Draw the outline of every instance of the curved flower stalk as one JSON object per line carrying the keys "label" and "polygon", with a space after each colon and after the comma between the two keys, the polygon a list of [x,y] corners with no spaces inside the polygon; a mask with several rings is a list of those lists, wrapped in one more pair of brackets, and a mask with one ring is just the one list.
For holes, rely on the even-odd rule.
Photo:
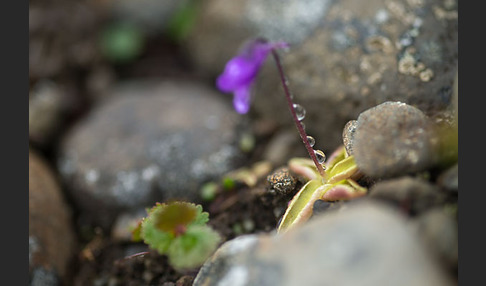
{"label": "curved flower stalk", "polygon": [[359,185],[355,180],[360,174],[352,156],[348,156],[344,147],[336,151],[326,163],[326,157],[322,151],[313,149],[315,142],[314,138],[306,134],[302,121],[305,117],[305,109],[298,104],[294,103],[289,89],[288,82],[283,70],[277,50],[281,48],[287,48],[288,44],[281,42],[268,42],[260,38],[247,44],[238,55],[231,59],[226,65],[224,71],[217,79],[217,86],[222,92],[234,92],[233,104],[237,112],[243,114],[249,111],[251,99],[251,88],[267,56],[272,52],[277,67],[291,114],[300,136],[309,155],[312,160],[299,158],[289,161],[289,168],[295,172],[309,179],[308,183],[304,185],[291,201],[278,227],[279,232],[285,231],[309,219],[312,214],[312,209],[314,202],[320,199],[329,201],[350,199],[366,194],[367,190]]}
{"label": "curved flower stalk", "polygon": [[300,136],[309,155],[313,161],[320,175],[324,178],[324,165],[325,156],[322,151],[312,149],[315,143],[314,138],[307,136],[303,125],[301,121],[305,118],[305,109],[301,106],[293,102],[288,85],[279,56],[276,50],[290,47],[286,42],[268,42],[262,39],[258,39],[246,44],[241,53],[230,60],[226,65],[223,73],[217,79],[217,85],[220,90],[224,92],[234,92],[233,104],[237,112],[243,114],[249,111],[251,99],[251,89],[260,69],[269,53],[272,53],[277,66],[280,77],[289,109]]}

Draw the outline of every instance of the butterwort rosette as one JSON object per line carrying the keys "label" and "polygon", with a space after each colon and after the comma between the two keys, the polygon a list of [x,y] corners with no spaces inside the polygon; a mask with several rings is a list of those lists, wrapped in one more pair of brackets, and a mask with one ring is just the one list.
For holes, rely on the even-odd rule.
{"label": "butterwort rosette", "polygon": [[222,74],[217,79],[217,87],[223,92],[231,92],[234,94],[233,103],[235,110],[242,115],[249,111],[251,99],[251,90],[254,82],[269,53],[273,50],[281,48],[289,48],[288,44],[284,42],[271,42],[261,39],[256,39],[246,44],[238,55],[228,61]]}

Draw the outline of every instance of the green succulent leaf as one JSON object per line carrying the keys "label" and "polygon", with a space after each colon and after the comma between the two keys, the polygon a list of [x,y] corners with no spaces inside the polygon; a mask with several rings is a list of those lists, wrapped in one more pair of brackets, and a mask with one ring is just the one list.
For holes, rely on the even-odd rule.
{"label": "green succulent leaf", "polygon": [[289,160],[288,165],[289,169],[296,174],[304,177],[310,180],[317,179],[321,177],[314,163],[311,159],[307,158],[293,158]]}
{"label": "green succulent leaf", "polygon": [[325,184],[325,190],[322,194],[321,199],[325,201],[347,200],[359,197],[365,195],[367,191],[367,189],[361,186],[352,179],[346,179],[333,184]]}
{"label": "green succulent leaf", "polygon": [[341,146],[335,150],[328,159],[326,163],[326,169],[328,173],[337,163],[345,159],[348,155],[344,146]]}
{"label": "green succulent leaf", "polygon": [[354,157],[347,154],[344,147],[339,147],[331,156],[326,164],[325,177],[321,178],[312,161],[306,158],[294,158],[290,160],[288,164],[290,169],[294,172],[311,180],[301,188],[288,205],[277,231],[282,232],[286,231],[297,225],[301,224],[311,218],[314,202],[320,199],[329,201],[346,200],[362,196],[367,193],[367,189],[359,185],[353,178],[361,175],[355,162]]}
{"label": "green succulent leaf", "polygon": [[251,188],[255,187],[260,180],[264,177],[270,172],[272,168],[272,164],[267,161],[260,161],[255,163],[250,167],[244,167],[231,171],[223,176],[222,184],[224,189],[229,190],[235,188],[238,183],[242,183]]}
{"label": "green succulent leaf", "polygon": [[315,179],[307,182],[299,191],[290,202],[282,218],[281,222],[278,227],[277,231],[280,232],[286,231],[296,224],[306,221],[312,214],[312,210],[313,204],[320,196],[319,188],[323,186],[321,179]]}
{"label": "green succulent leaf", "polygon": [[252,187],[256,185],[258,179],[254,173],[248,168],[243,167],[243,168],[238,169],[231,172],[226,175],[226,178],[229,179],[233,180],[233,182],[240,182],[250,187]]}
{"label": "green succulent leaf", "polygon": [[354,157],[355,156],[349,156],[345,158],[342,158],[344,159],[338,161],[327,171],[326,172],[328,178],[326,183],[331,184],[338,182],[350,177],[358,171],[358,168],[355,162]]}
{"label": "green succulent leaf", "polygon": [[174,239],[168,250],[169,261],[172,266],[177,269],[195,268],[203,264],[206,260],[215,250],[221,238],[218,233],[208,227],[200,226],[195,225],[188,228],[185,234]]}
{"label": "green succulent leaf", "polygon": [[348,178],[346,181],[347,183],[348,184],[353,187],[355,191],[366,194],[367,192],[367,188],[363,187],[357,183],[357,182],[353,180]]}

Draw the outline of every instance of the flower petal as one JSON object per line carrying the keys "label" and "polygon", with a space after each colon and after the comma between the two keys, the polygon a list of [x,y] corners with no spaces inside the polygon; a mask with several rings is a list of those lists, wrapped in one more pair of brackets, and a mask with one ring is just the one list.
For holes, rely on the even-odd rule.
{"label": "flower petal", "polygon": [[244,114],[248,112],[250,107],[251,91],[251,86],[249,85],[245,85],[235,90],[234,95],[233,101],[233,105],[236,111],[241,114]]}
{"label": "flower petal", "polygon": [[216,84],[219,90],[223,92],[234,92],[234,96],[233,103],[235,108],[238,113],[243,114],[248,113],[250,106],[250,89],[260,69],[269,53],[274,49],[283,48],[287,48],[288,44],[284,42],[268,42],[262,39],[258,39],[247,43],[236,57],[233,58],[227,63],[223,72],[216,80]]}
{"label": "flower petal", "polygon": [[226,92],[234,91],[244,85],[250,85],[255,79],[260,69],[268,55],[273,49],[284,48],[288,47],[288,44],[284,42],[268,42],[256,39],[246,44],[237,56],[228,61],[222,74],[217,79],[217,86],[221,91]]}
{"label": "flower petal", "polygon": [[282,42],[268,42],[265,40],[259,39],[251,41],[244,45],[243,49],[241,50],[240,55],[242,55],[250,58],[257,62],[261,65],[263,63],[270,52],[275,49],[288,48],[289,44]]}
{"label": "flower petal", "polygon": [[258,72],[259,66],[256,62],[249,58],[242,56],[237,56],[229,61],[226,65],[224,71],[217,79],[217,86],[221,91],[225,92],[229,92],[234,91],[244,85],[249,85],[253,81],[256,76]]}

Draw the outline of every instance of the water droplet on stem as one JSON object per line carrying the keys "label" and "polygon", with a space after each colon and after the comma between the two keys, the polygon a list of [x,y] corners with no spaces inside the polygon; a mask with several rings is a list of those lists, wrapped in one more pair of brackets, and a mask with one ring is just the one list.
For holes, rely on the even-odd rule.
{"label": "water droplet on stem", "polygon": [[319,150],[314,150],[314,152],[316,156],[316,158],[319,164],[323,164],[325,162],[326,158],[326,157],[323,151]]}
{"label": "water droplet on stem", "polygon": [[310,146],[313,147],[315,144],[315,139],[311,136],[307,136],[307,140],[308,140]]}
{"label": "water droplet on stem", "polygon": [[298,120],[301,121],[305,118],[306,112],[306,111],[301,105],[297,104],[293,104],[293,107],[294,109]]}

